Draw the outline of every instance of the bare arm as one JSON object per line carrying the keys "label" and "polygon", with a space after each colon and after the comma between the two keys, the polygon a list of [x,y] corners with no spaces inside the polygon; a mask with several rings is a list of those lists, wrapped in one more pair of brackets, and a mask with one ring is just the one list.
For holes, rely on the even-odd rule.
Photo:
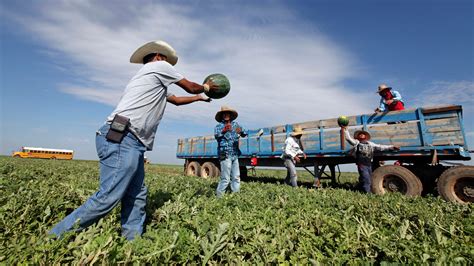
{"label": "bare arm", "polygon": [[204,86],[188,80],[184,78],[175,83],[182,88],[187,92],[191,94],[196,94],[203,93],[204,91]]}
{"label": "bare arm", "polygon": [[369,142],[371,146],[375,148],[375,149],[380,151],[391,150],[400,150],[400,147],[398,146],[390,145],[386,145],[378,144],[371,142]]}
{"label": "bare arm", "polygon": [[345,139],[352,145],[356,145],[360,142],[357,140],[352,138],[347,129],[348,128],[343,127],[345,136]]}
{"label": "bare arm", "polygon": [[205,86],[207,86],[208,90],[213,90],[218,89],[218,86],[215,84],[210,80],[203,85],[201,85],[183,78],[184,79],[182,79],[175,83],[182,88],[187,92],[191,94],[197,94],[205,92]]}
{"label": "bare arm", "polygon": [[205,98],[201,95],[189,96],[181,96],[179,97],[174,95],[170,95],[172,96],[167,97],[167,101],[177,106],[189,104],[198,101],[204,101],[209,102],[212,100],[209,98]]}

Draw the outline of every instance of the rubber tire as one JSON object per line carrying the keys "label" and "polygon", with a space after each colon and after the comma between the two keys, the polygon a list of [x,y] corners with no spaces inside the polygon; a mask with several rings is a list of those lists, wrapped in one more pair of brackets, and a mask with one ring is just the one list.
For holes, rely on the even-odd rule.
{"label": "rubber tire", "polygon": [[441,196],[441,197],[447,201],[460,203],[463,204],[467,204],[470,202],[474,202],[474,197],[464,194],[467,198],[464,199],[459,197],[459,196],[456,192],[456,184],[462,179],[466,179],[463,181],[467,181],[468,186],[474,189],[474,166],[458,166],[447,169],[443,172],[439,178],[437,184],[438,192]]}
{"label": "rubber tire", "polygon": [[186,169],[186,175],[189,176],[195,176],[199,177],[200,175],[201,170],[201,166],[197,161],[193,161],[189,163]]}
{"label": "rubber tire", "polygon": [[215,172],[216,166],[211,162],[205,162],[201,167],[200,172],[200,176],[205,179],[209,179],[214,178],[215,174]]}
{"label": "rubber tire", "polygon": [[17,155],[12,156],[15,158],[21,158],[21,156],[17,154]]}
{"label": "rubber tire", "polygon": [[214,178],[216,179],[220,179],[221,173],[221,172],[218,166],[214,165]]}
{"label": "rubber tire", "polygon": [[406,188],[404,195],[409,196],[420,196],[422,192],[423,188],[422,184],[419,178],[409,170],[401,166],[391,165],[388,165],[379,167],[373,172],[372,177],[372,192],[379,195],[382,195],[388,192],[384,187],[384,181],[386,177],[392,176],[396,177],[405,184]]}

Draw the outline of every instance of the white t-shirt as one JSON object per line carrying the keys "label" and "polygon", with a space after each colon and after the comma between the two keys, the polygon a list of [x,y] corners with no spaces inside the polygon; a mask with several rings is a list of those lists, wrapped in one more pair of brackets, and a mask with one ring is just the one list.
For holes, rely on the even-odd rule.
{"label": "white t-shirt", "polygon": [[113,117],[117,114],[130,118],[130,129],[146,147],[148,150],[152,150],[156,131],[161,120],[167,103],[167,97],[172,96],[167,91],[168,86],[184,78],[180,73],[178,73],[172,65],[165,61],[156,61],[145,64],[130,81],[127,86],[116,108],[106,120],[110,123],[113,119]]}
{"label": "white t-shirt", "polygon": [[285,140],[285,146],[283,147],[283,151],[282,158],[287,157],[293,158],[298,155],[303,155],[304,153],[301,149],[296,138],[291,136]]}

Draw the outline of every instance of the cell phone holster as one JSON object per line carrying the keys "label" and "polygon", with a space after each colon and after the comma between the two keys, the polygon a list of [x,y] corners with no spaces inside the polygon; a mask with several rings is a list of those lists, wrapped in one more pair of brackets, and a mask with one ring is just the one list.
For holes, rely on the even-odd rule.
{"label": "cell phone holster", "polygon": [[130,125],[130,119],[126,117],[116,114],[113,119],[108,132],[107,131],[106,139],[112,142],[119,143],[123,140],[124,136],[127,134],[129,125]]}

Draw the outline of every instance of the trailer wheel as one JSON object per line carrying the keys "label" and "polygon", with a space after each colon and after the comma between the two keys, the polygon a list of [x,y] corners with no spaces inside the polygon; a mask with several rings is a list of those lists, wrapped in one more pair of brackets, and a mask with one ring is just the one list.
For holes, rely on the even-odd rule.
{"label": "trailer wheel", "polygon": [[442,173],[438,180],[437,186],[439,194],[447,201],[456,202],[466,204],[474,201],[474,167],[470,166],[459,166],[457,167],[453,167],[447,170]]}
{"label": "trailer wheel", "polygon": [[375,194],[382,195],[388,192],[398,192],[408,196],[420,196],[422,192],[422,184],[419,178],[407,169],[401,166],[388,165],[386,166],[382,166],[378,168],[373,172],[372,177],[372,190]]}
{"label": "trailer wheel", "polygon": [[201,166],[197,161],[193,161],[189,163],[186,169],[186,175],[189,176],[200,176]]}
{"label": "trailer wheel", "polygon": [[221,172],[218,166],[214,165],[214,178],[218,179],[220,178]]}
{"label": "trailer wheel", "polygon": [[216,170],[216,166],[211,162],[205,162],[201,167],[200,172],[200,176],[205,179],[212,178],[214,178],[216,174],[215,172]]}

